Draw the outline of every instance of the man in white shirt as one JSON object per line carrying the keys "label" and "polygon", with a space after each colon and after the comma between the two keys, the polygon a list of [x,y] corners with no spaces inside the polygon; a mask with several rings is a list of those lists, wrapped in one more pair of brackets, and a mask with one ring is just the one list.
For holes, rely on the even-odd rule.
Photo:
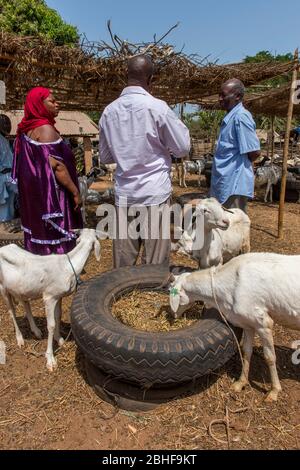
{"label": "man in white shirt", "polygon": [[[170,153],[179,158],[188,155],[190,148],[190,138],[188,129],[178,118],[164,101],[154,98],[149,92],[151,82],[154,70],[153,64],[149,56],[140,55],[130,59],[128,63],[128,85],[123,91],[120,97],[112,103],[104,110],[99,123],[100,133],[100,161],[105,164],[116,163],[115,184],[115,199],[118,216],[122,208],[127,208],[133,205],[147,207],[149,229],[151,224],[150,212],[153,207],[157,208],[162,215],[159,222],[161,226],[164,213],[169,204],[172,187],[170,175],[171,167],[171,158]],[[170,239],[163,238],[161,227],[156,238],[150,236],[146,237],[140,236],[137,240],[129,235],[125,239],[120,236],[119,215],[117,221],[117,235],[114,241],[114,268],[136,264],[142,242],[144,246],[141,263],[161,264],[169,261],[170,247]],[[127,216],[127,223],[132,222],[132,217]]]}

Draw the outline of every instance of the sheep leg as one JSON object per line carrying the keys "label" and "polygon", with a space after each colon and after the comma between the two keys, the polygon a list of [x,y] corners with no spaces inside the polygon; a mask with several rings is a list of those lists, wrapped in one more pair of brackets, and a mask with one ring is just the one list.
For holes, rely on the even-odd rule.
{"label": "sheep leg", "polygon": [[47,319],[48,339],[47,346],[47,350],[45,354],[47,361],[47,366],[48,370],[52,372],[57,365],[57,363],[53,353],[53,342],[55,326],[55,311],[57,303],[60,299],[48,298],[44,299]]}
{"label": "sheep leg", "polygon": [[274,185],[270,184],[270,202],[273,203],[273,186]]}
{"label": "sheep leg", "polygon": [[231,388],[237,393],[241,392],[244,387],[248,384],[248,381],[250,362],[253,350],[253,344],[255,331],[252,329],[248,329],[244,331],[244,336],[241,348],[243,353],[243,362],[241,375],[239,379],[233,384]]}
{"label": "sheep leg", "polygon": [[179,186],[180,186],[180,178],[181,180],[180,171],[180,165],[177,160],[176,161],[175,165],[176,165],[177,178]]}
{"label": "sheep leg", "polygon": [[55,310],[55,323],[54,338],[60,347],[63,346],[64,342],[64,340],[61,336],[60,330],[60,326],[62,313],[62,299],[59,299],[56,305]]}
{"label": "sheep leg", "polygon": [[271,328],[262,328],[257,331],[261,339],[263,347],[264,355],[266,361],[268,365],[270,371],[271,381],[272,387],[265,400],[269,402],[273,401],[277,401],[278,393],[282,390],[279,379],[276,366],[276,356],[274,346],[272,330]]}
{"label": "sheep leg", "polygon": [[2,290],[2,295],[5,302],[8,308],[9,313],[12,319],[14,325],[17,343],[19,348],[22,348],[24,345],[24,339],[22,334],[18,326],[16,319],[15,307],[12,296],[8,293],[4,293]]}
{"label": "sheep leg", "polygon": [[186,172],[187,174],[185,165],[183,162],[182,166],[182,170],[183,186],[185,188],[187,188],[186,179]]}
{"label": "sheep leg", "polygon": [[82,198],[82,205],[81,209],[82,217],[84,224],[86,224],[86,211],[85,202],[85,198]]}
{"label": "sheep leg", "polygon": [[200,168],[198,174],[199,178],[198,183],[199,189],[201,186],[201,169]]}
{"label": "sheep leg", "polygon": [[179,187],[182,187],[182,168],[181,164],[182,163],[178,164],[178,170],[177,168],[178,177],[178,181]]}
{"label": "sheep leg", "polygon": [[268,179],[267,186],[265,194],[264,202],[267,203],[267,200],[268,196],[271,186],[270,182]]}
{"label": "sheep leg", "polygon": [[32,313],[30,304],[27,300],[26,302],[23,302],[23,304],[25,311],[25,315],[29,323],[31,331],[35,336],[38,339],[42,339],[42,334],[41,330],[37,327],[33,316]]}

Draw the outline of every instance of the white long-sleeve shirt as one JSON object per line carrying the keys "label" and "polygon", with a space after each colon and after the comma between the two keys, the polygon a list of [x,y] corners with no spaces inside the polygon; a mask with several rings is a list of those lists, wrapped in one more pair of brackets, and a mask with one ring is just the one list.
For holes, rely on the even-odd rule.
{"label": "white long-sleeve shirt", "polygon": [[188,155],[190,148],[190,138],[189,131],[165,102],[155,98],[140,86],[131,86],[125,88],[119,98],[112,103],[104,110],[99,123],[100,135],[100,161],[105,164],[116,163],[115,188],[116,204],[120,206],[127,205],[135,204],[158,205],[166,201],[171,195],[171,180],[170,176],[171,164],[170,151],[176,157],[180,158]]}

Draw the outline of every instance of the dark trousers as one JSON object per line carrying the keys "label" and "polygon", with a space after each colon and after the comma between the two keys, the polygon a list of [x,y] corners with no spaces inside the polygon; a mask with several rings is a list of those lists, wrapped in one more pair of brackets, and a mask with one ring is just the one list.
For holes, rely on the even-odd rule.
{"label": "dark trousers", "polygon": [[233,195],[229,197],[229,199],[222,205],[226,208],[229,209],[238,208],[240,209],[247,214],[247,211],[248,197],[246,196]]}

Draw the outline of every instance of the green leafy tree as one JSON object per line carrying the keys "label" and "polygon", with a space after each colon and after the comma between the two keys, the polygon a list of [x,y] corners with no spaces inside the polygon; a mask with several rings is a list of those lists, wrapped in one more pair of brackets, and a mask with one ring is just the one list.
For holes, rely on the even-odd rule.
{"label": "green leafy tree", "polygon": [[[259,116],[255,118],[257,128],[266,131],[270,131],[272,125],[271,122],[272,122],[272,118],[268,116]],[[274,117],[274,131],[278,133],[279,133],[285,130],[286,120],[283,118],[278,117]]]}
{"label": "green leafy tree", "polygon": [[[272,62],[288,62],[293,60],[293,53],[279,54],[273,54],[269,51],[262,50],[264,51],[259,51],[256,55],[252,56],[246,56],[244,60],[245,63],[251,63]],[[271,88],[280,86],[285,84],[290,81],[290,75],[286,75],[272,78],[267,80],[262,83],[263,87],[269,86]],[[258,86],[254,88],[249,88],[248,91],[257,91]]]}
{"label": "green leafy tree", "polygon": [[87,113],[90,118],[91,118],[94,123],[98,125],[101,115],[101,113],[97,111],[91,111]]}
{"label": "green leafy tree", "polygon": [[191,136],[195,138],[203,139],[208,138],[214,143],[215,140],[219,132],[220,126],[225,114],[223,111],[217,110],[200,110],[193,113],[184,114],[184,121],[190,131]]}
{"label": "green leafy tree", "polygon": [[0,29],[12,33],[25,36],[40,36],[45,37],[54,41],[58,44],[74,45],[78,43],[79,39],[79,35],[77,27],[67,24],[55,10],[48,7],[44,0],[0,0]]}
{"label": "green leafy tree", "polygon": [[270,62],[285,62],[293,60],[293,56],[292,53],[280,54],[273,54],[269,51],[259,51],[256,55],[252,56],[246,56],[244,60],[245,63],[249,63]]}

